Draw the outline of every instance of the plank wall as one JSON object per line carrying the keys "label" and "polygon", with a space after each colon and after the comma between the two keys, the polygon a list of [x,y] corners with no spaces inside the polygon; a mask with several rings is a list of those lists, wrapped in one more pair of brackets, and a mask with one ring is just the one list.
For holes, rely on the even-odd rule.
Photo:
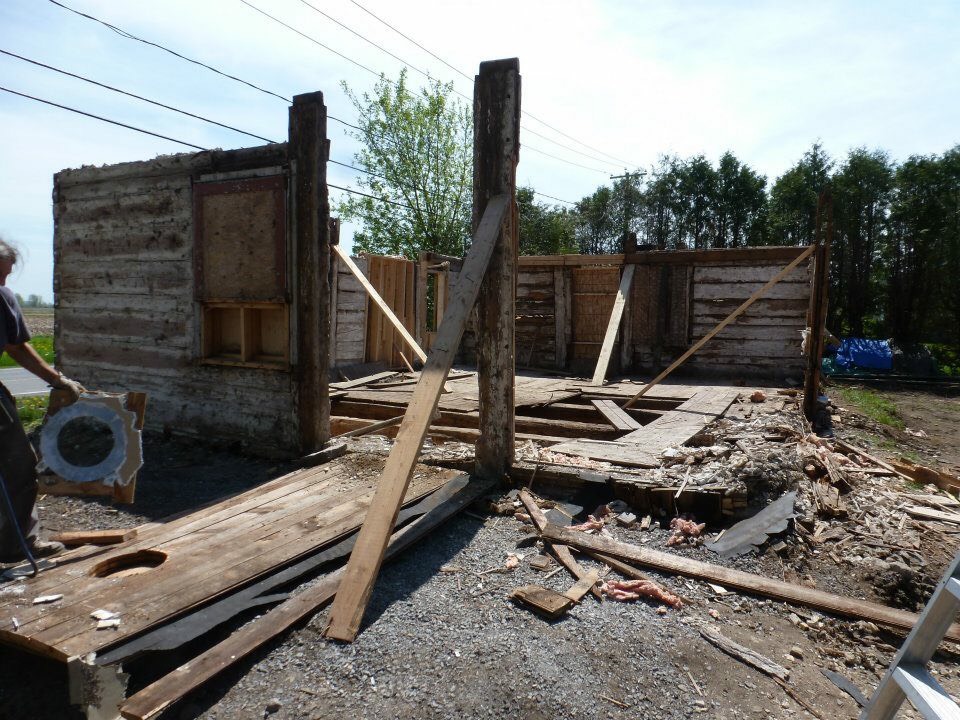
{"label": "plank wall", "polygon": [[112,391],[138,390],[149,394],[146,427],[188,435],[245,441],[252,449],[281,452],[296,447],[298,434],[291,371],[200,364],[200,304],[195,300],[192,189],[194,182],[285,173],[286,145],[270,145],[249,149],[163,156],[150,161],[60,171],[54,178],[54,290],[56,310],[55,345],[58,362],[63,371],[92,389]]}
{"label": "plank wall", "polygon": [[[364,363],[368,307],[368,295],[357,279],[343,262],[337,262],[334,255],[335,268],[334,299],[335,319],[331,327],[333,338],[334,357],[331,366],[344,366]],[[368,276],[368,260],[366,256],[351,258],[364,274]]]}

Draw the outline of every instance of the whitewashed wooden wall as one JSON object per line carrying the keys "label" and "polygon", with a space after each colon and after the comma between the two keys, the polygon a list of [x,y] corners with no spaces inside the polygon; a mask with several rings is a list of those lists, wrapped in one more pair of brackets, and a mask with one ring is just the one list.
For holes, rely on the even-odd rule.
{"label": "whitewashed wooden wall", "polygon": [[292,372],[200,364],[200,305],[194,299],[192,182],[284,172],[285,144],[257,148],[164,156],[150,161],[66,170],[54,176],[54,290],[56,309],[55,346],[59,366],[89,388],[110,391],[138,390],[148,393],[146,426],[194,436],[237,440],[264,452],[296,447],[297,433]]}

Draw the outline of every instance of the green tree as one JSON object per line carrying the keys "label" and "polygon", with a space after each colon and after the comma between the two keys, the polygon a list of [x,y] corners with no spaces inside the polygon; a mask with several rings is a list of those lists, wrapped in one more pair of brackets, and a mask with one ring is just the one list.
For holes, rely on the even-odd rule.
{"label": "green tree", "polygon": [[713,214],[715,232],[713,242],[714,248],[730,248],[765,244],[767,212],[766,178],[739,161],[729,150],[721,156],[716,173],[716,190]]}
{"label": "green tree", "polygon": [[877,260],[886,240],[886,229],[894,181],[894,166],[886,152],[859,148],[850,151],[843,165],[833,178],[834,232],[832,248],[830,325],[837,331],[859,336],[865,335],[865,321],[877,312]]}
{"label": "green tree", "polygon": [[576,241],[579,252],[583,254],[600,254],[612,252],[622,235],[621,225],[618,221],[616,203],[613,190],[607,186],[601,186],[591,195],[584,198],[577,204],[575,225]]}
{"label": "green tree", "polygon": [[517,191],[517,199],[519,214],[519,253],[525,255],[542,255],[572,253],[577,250],[575,217],[573,213],[560,207],[537,202],[534,197],[534,190],[529,187],[520,187]]}
{"label": "green tree", "polygon": [[768,241],[776,245],[805,245],[812,242],[815,229],[816,210],[819,193],[828,185],[833,162],[819,143],[815,143],[803,156],[797,164],[777,179],[771,191],[769,203],[769,226]]}
{"label": "green tree", "polygon": [[352,134],[364,147],[354,156],[355,162],[366,174],[358,177],[357,184],[376,199],[353,195],[336,206],[342,218],[359,221],[363,229],[354,236],[355,247],[360,251],[414,257],[422,250],[462,256],[469,234],[471,218],[472,156],[472,110],[453,97],[452,85],[436,82],[415,92],[409,90],[405,69],[395,82],[382,75],[372,92],[358,97],[345,82],[343,87],[358,113],[358,131]]}

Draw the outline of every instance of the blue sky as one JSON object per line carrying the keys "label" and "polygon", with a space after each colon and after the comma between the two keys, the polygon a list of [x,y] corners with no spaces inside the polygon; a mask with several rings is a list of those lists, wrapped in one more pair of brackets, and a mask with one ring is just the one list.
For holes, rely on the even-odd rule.
{"label": "blue sky", "polygon": [[[518,56],[523,78],[523,110],[577,139],[564,138],[527,115],[522,124],[568,147],[522,131],[518,181],[553,196],[576,201],[625,168],[650,166],[661,153],[704,154],[713,161],[728,149],[773,181],[817,139],[838,159],[854,146],[883,147],[895,158],[942,152],[960,141],[960,2],[572,2],[357,0],[364,6],[471,77],[481,60]],[[284,140],[288,123],[285,103],[133,41],[44,0],[0,1],[0,48],[268,137]],[[265,18],[239,0],[63,0],[65,4],[286,96],[322,89],[331,115],[353,121],[353,111],[340,89],[341,79],[360,92],[371,87],[376,77]],[[17,292],[52,297],[52,177],[59,169],[149,158],[187,148],[0,92],[0,233],[22,247],[27,264],[8,281]],[[260,144],[257,140],[193,120],[0,55],[0,85],[208,147],[232,148]],[[396,77],[402,64],[322,16],[302,0],[248,0],[259,7],[374,70]],[[471,95],[471,83],[381,24],[349,0],[310,0],[311,4],[404,59]],[[350,163],[357,144],[331,122],[332,158]],[[354,186],[352,171],[330,166],[330,182]],[[590,169],[555,160],[535,151],[547,151]]]}

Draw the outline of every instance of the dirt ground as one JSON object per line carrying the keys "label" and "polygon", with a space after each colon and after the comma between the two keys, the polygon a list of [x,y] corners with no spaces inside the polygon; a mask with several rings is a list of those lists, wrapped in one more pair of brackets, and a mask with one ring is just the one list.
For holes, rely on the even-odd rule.
{"label": "dirt ground", "polygon": [[[648,573],[684,600],[683,610],[664,610],[654,601],[600,602],[588,597],[560,621],[547,622],[507,598],[510,589],[531,582],[565,592],[573,582],[563,570],[549,577],[529,563],[538,553],[520,519],[475,509],[463,514],[402,555],[381,574],[360,636],[353,645],[334,644],[320,638],[326,612],[231,669],[162,715],[169,719],[372,717],[381,718],[461,717],[584,718],[795,718],[856,718],[860,707],[821,672],[840,672],[868,697],[904,636],[867,623],[836,619],[806,609],[719,589],[697,580]],[[891,544],[850,518],[824,522],[825,536],[839,538],[812,545],[788,530],[783,548],[723,561],[701,546],[666,547],[669,530],[609,527],[617,539],[911,610],[919,609],[960,542],[958,533],[906,519],[902,531],[918,534],[919,551]],[[251,486],[287,470],[283,465],[243,457],[231,451],[147,436],[136,505],[128,508],[83,499],[46,497],[40,502],[43,521],[50,530],[137,525]],[[958,463],[958,399],[912,391],[884,393],[895,401],[908,428],[925,433],[926,438],[879,426],[846,408],[834,418],[838,434],[887,459],[899,445],[926,464],[952,465]],[[68,718],[64,668],[0,648],[0,718]],[[700,636],[699,629],[709,626],[789,669],[788,691],[769,677],[720,652]],[[849,492],[851,507],[867,506],[879,493],[922,492],[899,479],[879,476]],[[932,665],[933,674],[955,695],[960,691],[959,657],[944,646]],[[509,552],[522,556],[517,569],[503,570]],[[149,667],[132,687],[148,681]],[[909,709],[900,717],[919,717]]]}

